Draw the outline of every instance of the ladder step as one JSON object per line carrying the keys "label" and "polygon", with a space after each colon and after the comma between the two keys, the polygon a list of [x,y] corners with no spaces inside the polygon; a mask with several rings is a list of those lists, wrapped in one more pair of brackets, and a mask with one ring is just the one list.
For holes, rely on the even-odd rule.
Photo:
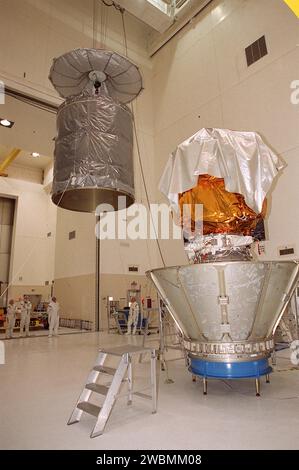
{"label": "ladder step", "polygon": [[151,401],[152,397],[152,396],[139,392],[134,392],[132,393],[138,397],[146,399],[150,399]]}
{"label": "ladder step", "polygon": [[93,370],[104,373],[111,375],[114,375],[116,371],[116,369],[114,368],[103,366],[95,366],[93,369]]}
{"label": "ladder step", "polygon": [[100,384],[94,383],[88,383],[90,384],[86,384],[85,388],[94,392],[102,395],[106,395],[109,389],[109,387]]}
{"label": "ladder step", "polygon": [[87,413],[96,417],[99,415],[101,408],[89,402],[84,401],[77,404],[77,408]]}

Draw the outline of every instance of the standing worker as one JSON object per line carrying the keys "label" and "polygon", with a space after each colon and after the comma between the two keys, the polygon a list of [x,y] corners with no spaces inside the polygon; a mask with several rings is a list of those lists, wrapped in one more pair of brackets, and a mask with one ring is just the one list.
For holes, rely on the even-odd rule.
{"label": "standing worker", "polygon": [[60,308],[58,303],[56,297],[52,297],[47,309],[49,326],[49,337],[53,337],[52,336],[54,330],[54,336],[58,336],[59,318],[59,308]]}
{"label": "standing worker", "polygon": [[8,339],[13,338],[13,331],[15,326],[16,314],[16,308],[14,304],[14,300],[12,299],[10,299],[7,308],[7,319],[6,336]]}
{"label": "standing worker", "polygon": [[131,329],[133,323],[133,335],[135,335],[138,322],[139,314],[139,306],[137,302],[135,297],[132,297],[131,300],[130,310],[129,313],[127,327],[127,333],[125,334],[130,335],[131,333]]}
{"label": "standing worker", "polygon": [[26,336],[29,336],[30,319],[31,319],[32,304],[30,301],[28,296],[24,296],[24,300],[20,302],[21,313],[20,330],[20,335],[24,337],[24,327]]}

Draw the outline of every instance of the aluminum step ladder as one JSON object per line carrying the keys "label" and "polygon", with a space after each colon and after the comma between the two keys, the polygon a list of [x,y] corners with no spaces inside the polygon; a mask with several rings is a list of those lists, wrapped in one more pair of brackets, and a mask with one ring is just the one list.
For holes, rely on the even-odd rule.
{"label": "aluminum step ladder", "polygon": [[[93,438],[103,434],[105,427],[117,398],[127,396],[128,398],[127,404],[131,406],[133,395],[140,398],[144,398],[152,400],[152,413],[156,413],[157,409],[157,393],[156,370],[156,351],[152,348],[147,348],[129,345],[119,347],[100,350],[93,368],[90,372],[83,390],[79,398],[68,422],[68,425],[79,422],[84,412],[94,416],[97,418],[95,425],[89,437]],[[150,386],[138,391],[133,391],[133,381],[132,360],[134,355],[149,353],[151,357],[151,377]],[[119,362],[117,368],[114,368],[105,366],[105,361],[108,356],[119,357]],[[93,393],[106,396],[101,407],[89,401]],[[97,382],[99,378],[105,374],[113,376],[110,386],[102,385]],[[125,380],[128,385],[128,391],[123,394],[119,393],[120,387]],[[143,393],[145,391],[151,389],[151,395]]]}

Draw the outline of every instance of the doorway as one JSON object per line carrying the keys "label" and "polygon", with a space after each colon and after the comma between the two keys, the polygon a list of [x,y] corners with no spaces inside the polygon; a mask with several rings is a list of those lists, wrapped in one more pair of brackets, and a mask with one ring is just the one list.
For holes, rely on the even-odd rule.
{"label": "doorway", "polygon": [[9,281],[10,264],[11,256],[12,238],[14,221],[15,201],[14,199],[0,196],[0,309],[6,308],[8,299],[7,298],[7,289]]}
{"label": "doorway", "polygon": [[7,306],[8,300],[8,291],[10,267],[11,253],[13,229],[14,223],[15,201],[14,199],[0,196],[0,333],[4,331],[4,310]]}

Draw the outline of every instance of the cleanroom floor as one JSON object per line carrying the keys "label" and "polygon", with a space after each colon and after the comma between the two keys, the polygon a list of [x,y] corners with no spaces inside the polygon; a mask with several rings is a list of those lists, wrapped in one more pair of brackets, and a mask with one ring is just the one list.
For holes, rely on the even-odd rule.
{"label": "cleanroom floor", "polygon": [[[70,334],[88,332],[90,331],[86,330],[83,330],[74,328],[60,327],[59,330],[59,335]],[[30,337],[47,336],[48,336],[49,332],[49,330],[39,329],[30,329]],[[22,338],[22,337],[19,332],[19,328],[15,328],[14,331],[13,335],[14,339],[18,339]],[[6,340],[6,334],[4,328],[0,329],[0,340]]]}
{"label": "cleanroom floor", "polygon": [[[103,435],[94,439],[89,438],[95,418],[85,415],[80,422],[71,426],[66,425],[67,421],[89,371],[94,362],[98,348],[126,344],[141,344],[142,338],[138,336],[127,337],[115,334],[99,333],[79,334],[63,335],[57,338],[37,337],[5,341],[6,363],[0,366],[0,394],[2,398],[0,410],[0,449],[231,449],[299,449],[299,370],[290,364],[288,350],[278,352],[277,369],[271,376],[271,383],[267,384],[262,380],[262,396],[256,399],[253,380],[223,382],[219,380],[210,381],[208,385],[208,396],[203,396],[201,382],[193,383],[183,360],[169,362],[169,374],[175,383],[165,384],[166,374],[159,371],[159,393],[157,414],[151,414],[151,401],[134,398],[132,406],[128,407],[121,397],[113,410]],[[134,366],[136,385],[143,387],[149,370],[149,364],[137,362]]]}

